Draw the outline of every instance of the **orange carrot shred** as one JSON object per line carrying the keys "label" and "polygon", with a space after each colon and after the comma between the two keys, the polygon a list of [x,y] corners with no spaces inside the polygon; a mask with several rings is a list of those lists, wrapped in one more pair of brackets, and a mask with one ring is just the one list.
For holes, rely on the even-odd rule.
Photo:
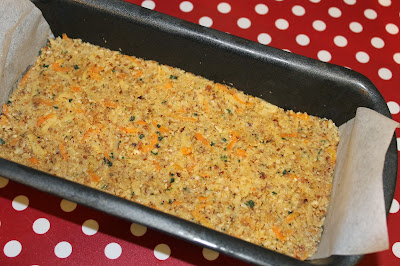
{"label": "orange carrot shred", "polygon": [[170,82],[166,84],[165,83],[164,88],[168,89],[172,87],[172,83]]}
{"label": "orange carrot shred", "polygon": [[55,115],[54,113],[50,113],[50,114],[40,117],[37,120],[37,126],[41,126],[44,122],[54,117]]}
{"label": "orange carrot shred", "polygon": [[105,100],[104,103],[105,106],[109,108],[116,108],[118,105],[118,103],[114,101],[109,100]]}
{"label": "orange carrot shred", "polygon": [[240,157],[246,157],[247,155],[247,151],[242,149],[239,149],[236,151],[236,155]]}
{"label": "orange carrot shred", "polygon": [[80,87],[74,86],[72,88],[73,91],[78,92],[82,89],[78,88]]}
{"label": "orange carrot shred", "polygon": [[7,125],[8,121],[7,117],[3,115],[4,116],[1,116],[0,122],[2,126],[3,126]]}
{"label": "orange carrot shred", "polygon": [[63,33],[62,35],[62,39],[66,40],[69,39],[67,35],[68,34]]}
{"label": "orange carrot shred", "polygon": [[125,132],[126,133],[135,133],[139,131],[135,128],[131,127],[119,127],[120,130]]}
{"label": "orange carrot shred", "polygon": [[160,131],[164,133],[168,133],[169,131],[166,127],[162,126],[159,128],[159,132]]}
{"label": "orange carrot shred", "polygon": [[237,142],[238,138],[238,136],[237,136],[235,131],[234,130],[231,134],[231,140],[228,144],[227,146],[227,150],[228,150],[232,149],[236,142]]}
{"label": "orange carrot shred", "polygon": [[90,179],[94,182],[99,182],[101,179],[101,177],[94,172],[90,170],[88,171]]}
{"label": "orange carrot shred", "polygon": [[5,103],[4,105],[3,103],[2,110],[3,115],[5,115],[5,117],[8,113],[8,107]]}
{"label": "orange carrot shred", "polygon": [[144,126],[147,125],[147,122],[146,122],[142,120],[141,121],[137,121],[137,124]]}
{"label": "orange carrot shred", "polygon": [[202,134],[200,133],[196,133],[195,136],[195,138],[203,143],[204,145],[209,146],[210,146],[210,144],[208,140],[204,138]]}
{"label": "orange carrot shred", "polygon": [[203,202],[207,201],[208,198],[203,196],[200,196],[198,197],[199,201]]}
{"label": "orange carrot shred", "polygon": [[184,155],[190,155],[192,152],[192,148],[190,147],[184,147],[181,149],[181,153]]}
{"label": "orange carrot shred", "polygon": [[148,152],[152,150],[157,143],[158,139],[158,135],[155,133],[154,133],[148,145],[144,145],[142,149],[144,152]]}
{"label": "orange carrot shred", "polygon": [[195,122],[198,120],[195,118],[188,117],[184,117],[180,116],[172,115],[173,118],[179,119],[184,121]]}
{"label": "orange carrot shred", "polygon": [[297,137],[297,132],[292,132],[294,133],[282,133],[279,135],[283,138],[290,137]]}
{"label": "orange carrot shred", "polygon": [[153,163],[158,173],[161,169],[161,166],[159,165],[160,164],[155,161],[153,161]]}
{"label": "orange carrot shred", "polygon": [[29,69],[21,80],[20,83],[22,84],[26,82],[29,77],[29,73],[30,73],[32,69],[33,68]]}
{"label": "orange carrot shred", "polygon": [[53,66],[54,71],[59,72],[66,72],[72,70],[72,67],[61,67],[56,61],[55,63],[54,61]]}
{"label": "orange carrot shred", "polygon": [[273,226],[272,229],[278,239],[281,241],[285,240],[285,237],[284,234],[281,232],[282,231],[277,228],[279,227]]}
{"label": "orange carrot shred", "polygon": [[60,153],[62,156],[64,160],[69,161],[69,157],[67,153],[63,144],[61,143],[59,143],[59,147]]}
{"label": "orange carrot shred", "polygon": [[30,162],[35,165],[39,164],[39,163],[36,157],[33,157],[29,159]]}

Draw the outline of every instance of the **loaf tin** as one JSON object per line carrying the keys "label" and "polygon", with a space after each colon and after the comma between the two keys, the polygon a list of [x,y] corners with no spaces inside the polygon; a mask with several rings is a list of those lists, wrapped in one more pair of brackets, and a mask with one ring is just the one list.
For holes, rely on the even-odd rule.
{"label": "loaf tin", "polygon": [[[84,41],[124,53],[170,65],[207,78],[216,82],[232,85],[248,94],[262,98],[283,108],[331,119],[339,126],[355,116],[357,107],[368,107],[388,117],[390,114],[385,101],[374,85],[365,76],[346,68],[326,63],[256,43],[225,33],[204,27],[118,0],[31,0],[42,12],[55,36],[65,33],[72,38],[79,38]],[[355,265],[363,255],[345,256],[332,256],[326,259],[301,261],[204,227],[115,196],[2,159],[0,159],[0,175],[15,181],[98,210],[145,226],[204,247],[209,248],[252,264],[269,265]],[[397,151],[394,136],[385,159],[383,178],[386,209],[387,214],[394,195],[397,175]]]}

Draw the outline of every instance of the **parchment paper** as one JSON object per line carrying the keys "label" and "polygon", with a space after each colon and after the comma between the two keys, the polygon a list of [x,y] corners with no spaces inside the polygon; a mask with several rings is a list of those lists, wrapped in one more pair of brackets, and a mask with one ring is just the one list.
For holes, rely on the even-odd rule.
{"label": "parchment paper", "polygon": [[[340,127],[341,140],[339,146],[332,195],[324,226],[324,230],[318,251],[313,258],[319,258],[328,257],[333,254],[346,255],[370,253],[388,249],[388,238],[382,180],[383,166],[386,152],[398,123],[367,108],[359,108],[355,118]],[[0,0],[0,16],[1,20],[0,35],[0,102],[5,103],[22,74],[35,60],[40,49],[45,45],[48,38],[53,37],[50,29],[40,12],[29,0]]]}

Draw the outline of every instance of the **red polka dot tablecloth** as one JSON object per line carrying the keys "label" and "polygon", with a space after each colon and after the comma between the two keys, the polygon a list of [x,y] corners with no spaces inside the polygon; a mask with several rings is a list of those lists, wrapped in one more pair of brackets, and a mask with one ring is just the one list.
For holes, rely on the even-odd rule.
{"label": "red polka dot tablecloth", "polygon": [[[270,0],[266,1],[244,0],[203,1],[199,0],[182,1],[176,0],[125,0],[134,4],[235,35],[260,43],[327,62],[348,67],[365,75],[372,81],[384,97],[394,120],[400,121],[400,36],[400,0]],[[244,263],[217,253],[165,235],[142,226],[128,222],[50,195],[0,177],[0,265],[104,265],[108,264],[127,265],[151,265],[155,264],[176,265],[240,265]],[[400,192],[399,183],[390,210],[388,221],[390,247],[387,251],[366,255],[359,265],[400,265],[400,217],[399,208]]]}

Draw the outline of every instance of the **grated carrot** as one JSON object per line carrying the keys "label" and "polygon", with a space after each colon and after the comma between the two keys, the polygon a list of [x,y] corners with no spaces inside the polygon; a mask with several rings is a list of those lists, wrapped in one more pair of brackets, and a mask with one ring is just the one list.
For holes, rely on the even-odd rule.
{"label": "grated carrot", "polygon": [[76,86],[73,86],[72,89],[74,92],[78,92],[82,90],[78,87]]}
{"label": "grated carrot", "polygon": [[275,226],[273,226],[272,229],[276,236],[280,241],[284,241],[285,239],[285,237],[281,230],[279,228]]}
{"label": "grated carrot", "polygon": [[176,169],[174,170],[180,171],[184,170],[183,169],[180,165],[176,164],[175,164],[172,166]]}
{"label": "grated carrot", "polygon": [[85,142],[88,137],[93,134],[98,134],[102,128],[104,126],[99,126],[97,129],[89,128],[83,136],[82,138],[82,142]]}
{"label": "grated carrot", "polygon": [[146,122],[142,120],[141,121],[137,121],[137,124],[144,126],[147,125],[147,122]]}
{"label": "grated carrot", "polygon": [[200,133],[196,133],[195,136],[196,139],[200,141],[206,146],[210,146],[210,144],[208,140],[204,138],[202,134]]}
{"label": "grated carrot", "polygon": [[50,114],[40,117],[37,120],[37,126],[41,126],[44,122],[54,117],[55,115],[54,113],[50,113]]}
{"label": "grated carrot", "polygon": [[52,101],[43,99],[39,99],[38,102],[39,104],[43,104],[47,106],[53,106],[57,103],[56,101]]}
{"label": "grated carrot", "polygon": [[153,161],[153,163],[155,167],[157,172],[159,172],[161,170],[161,166],[159,165],[160,164],[155,161]]}
{"label": "grated carrot", "polygon": [[292,137],[297,137],[297,132],[292,132],[294,133],[282,133],[279,135],[283,138]]}
{"label": "grated carrot", "polygon": [[102,76],[98,73],[104,69],[103,67],[90,67],[89,70],[89,75],[91,79],[100,80],[102,79]]}
{"label": "grated carrot", "polygon": [[77,111],[75,112],[80,113],[84,113],[84,110],[80,108],[75,110]]}
{"label": "grated carrot", "polygon": [[231,140],[228,144],[226,149],[228,150],[232,149],[235,144],[238,140],[239,139],[238,136],[237,136],[235,131],[234,130],[231,134]]}
{"label": "grated carrot", "polygon": [[29,69],[23,77],[20,82],[22,84],[26,82],[29,77],[29,75],[30,73],[32,69],[33,68]]}
{"label": "grated carrot", "polygon": [[65,40],[69,39],[67,35],[68,34],[63,33],[62,35],[62,39]]}
{"label": "grated carrot", "polygon": [[101,179],[101,177],[91,170],[88,171],[90,179],[94,182],[99,182]]}
{"label": "grated carrot", "polygon": [[0,122],[2,126],[6,126],[8,122],[8,121],[7,117],[3,115],[4,116],[1,116]]}
{"label": "grated carrot", "polygon": [[297,212],[295,212],[291,214],[286,218],[286,222],[289,223],[294,219],[299,216],[299,213]]}
{"label": "grated carrot", "polygon": [[236,155],[240,157],[247,157],[247,151],[242,149],[239,149],[236,151]]}
{"label": "grated carrot", "polygon": [[63,144],[61,143],[59,143],[59,149],[60,153],[64,160],[69,161],[69,157],[67,153]]}
{"label": "grated carrot", "polygon": [[4,105],[3,103],[2,110],[3,115],[5,115],[5,117],[8,113],[8,107],[5,103]]}
{"label": "grated carrot", "polygon": [[38,165],[39,163],[36,157],[33,157],[29,159],[30,162],[35,165]]}
{"label": "grated carrot", "polygon": [[148,145],[144,145],[142,148],[142,149],[144,152],[148,152],[152,150],[157,143],[158,137],[159,136],[155,133],[154,133]]}
{"label": "grated carrot", "polygon": [[53,66],[54,71],[59,72],[67,72],[72,70],[72,67],[61,67],[56,61],[55,63],[54,61]]}
{"label": "grated carrot", "polygon": [[289,116],[296,117],[297,117],[305,121],[308,121],[309,119],[309,115],[306,113],[297,113],[291,112],[290,111]]}
{"label": "grated carrot", "polygon": [[160,131],[164,133],[168,133],[169,131],[166,127],[162,126],[159,128],[159,132]]}
{"label": "grated carrot", "polygon": [[190,155],[192,152],[192,148],[190,147],[184,147],[181,149],[181,153],[184,155]]}
{"label": "grated carrot", "polygon": [[134,76],[139,77],[143,75],[143,71],[141,70],[140,70],[134,74],[136,75]]}
{"label": "grated carrot", "polygon": [[226,86],[222,84],[219,83],[215,84],[215,86],[216,88],[225,92],[230,93],[230,92],[227,87],[228,86]]}
{"label": "grated carrot", "polygon": [[208,198],[203,196],[200,196],[198,197],[199,201],[204,202],[206,202]]}
{"label": "grated carrot", "polygon": [[109,100],[105,100],[104,103],[105,106],[109,108],[117,108],[118,104],[117,102]]}
{"label": "grated carrot", "polygon": [[175,115],[172,115],[173,118],[179,119],[184,121],[195,122],[198,120],[196,118],[186,117],[179,116]]}
{"label": "grated carrot", "polygon": [[209,105],[206,99],[203,100],[203,102],[205,111],[207,114],[210,110]]}
{"label": "grated carrot", "polygon": [[172,84],[170,81],[168,84],[167,82],[164,86],[165,90],[166,89],[172,88]]}
{"label": "grated carrot", "polygon": [[119,127],[120,130],[125,132],[126,133],[135,133],[139,131],[135,128],[131,127],[121,127],[123,126]]}

